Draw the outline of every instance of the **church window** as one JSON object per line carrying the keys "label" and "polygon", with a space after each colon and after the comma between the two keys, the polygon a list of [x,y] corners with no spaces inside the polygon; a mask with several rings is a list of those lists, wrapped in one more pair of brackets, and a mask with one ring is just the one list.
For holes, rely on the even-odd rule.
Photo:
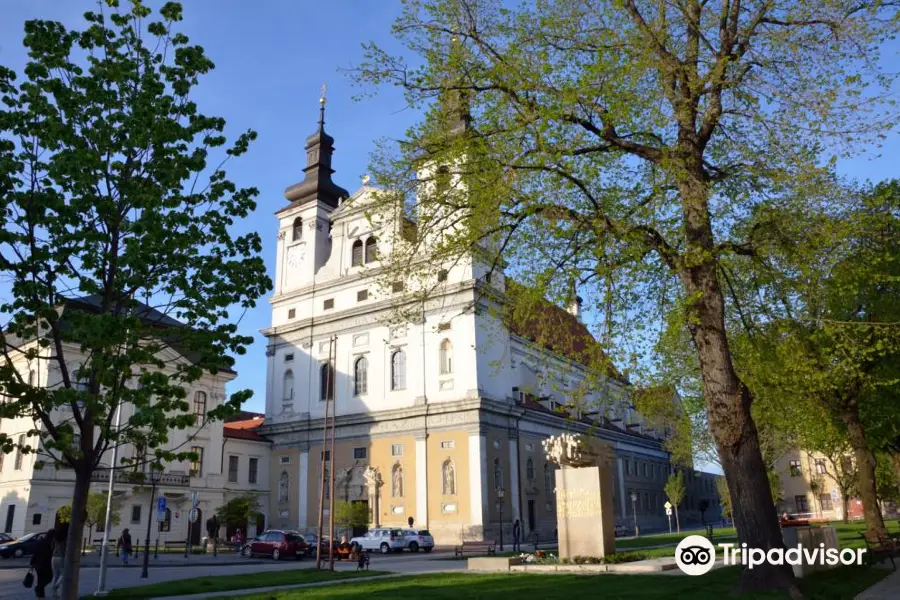
{"label": "church window", "polygon": [[288,369],[285,373],[283,379],[283,401],[292,401],[294,396],[294,378],[292,370]]}
{"label": "church window", "polygon": [[359,302],[364,301],[368,299],[368,291],[366,288],[365,290],[361,290],[357,292],[357,301]]}
{"label": "church window", "polygon": [[441,165],[437,170],[435,180],[436,191],[439,195],[445,193],[450,187],[451,179],[451,175],[449,167],[445,165]]}
{"label": "church window", "polygon": [[535,477],[534,462],[530,457],[526,463],[526,478],[530,483],[534,481]]}
{"label": "church window", "polygon": [[544,489],[546,494],[552,494],[554,487],[554,476],[553,469],[550,463],[544,463]]}
{"label": "church window", "polygon": [[294,319],[296,316],[296,309],[294,308],[292,308],[288,310],[288,319]]}
{"label": "church window", "polygon": [[334,370],[329,363],[323,363],[320,368],[320,398],[322,401],[329,400],[333,400],[334,380]]}
{"label": "church window", "polygon": [[332,298],[324,300],[323,305],[323,310],[330,310],[334,308],[334,300],[335,299]]}
{"label": "church window", "polygon": [[354,395],[358,396],[367,393],[367,372],[368,368],[366,356],[362,356],[357,358],[354,365]]}
{"label": "church window", "polygon": [[401,350],[397,349],[391,356],[391,390],[400,390],[406,388],[406,360],[405,353]]}
{"label": "church window", "polygon": [[446,339],[441,342],[439,351],[440,371],[441,374],[452,374],[452,345],[449,339]]}
{"label": "church window", "polygon": [[294,218],[292,229],[292,241],[299,241],[302,237],[302,232],[303,222],[301,217]]}
{"label": "church window", "polygon": [[363,244],[362,240],[357,240],[352,244],[351,261],[351,266],[355,267],[357,266],[361,266],[363,262]]}
{"label": "church window", "polygon": [[447,281],[448,275],[448,271],[444,269],[438,271],[437,280],[439,282],[443,282]]}
{"label": "church window", "polygon": [[392,283],[392,292],[396,293],[403,292],[405,288],[405,283],[401,281],[397,281]]}
{"label": "church window", "polygon": [[377,241],[376,237],[372,236],[367,239],[365,245],[365,262],[368,263],[373,262],[378,259],[377,245]]}

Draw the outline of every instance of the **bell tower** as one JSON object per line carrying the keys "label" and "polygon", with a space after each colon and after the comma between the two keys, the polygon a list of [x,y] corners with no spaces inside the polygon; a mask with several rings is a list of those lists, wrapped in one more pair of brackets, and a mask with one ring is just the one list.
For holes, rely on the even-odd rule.
{"label": "bell tower", "polygon": [[330,224],[330,214],[349,195],[347,191],[333,182],[331,177],[334,171],[331,167],[335,140],[324,130],[326,98],[324,85],[319,102],[319,117],[316,131],[307,138],[305,145],[307,162],[303,180],[288,187],[283,194],[290,204],[276,213],[279,220],[276,269],[275,296],[299,288],[311,285],[316,272],[325,264],[331,251]]}

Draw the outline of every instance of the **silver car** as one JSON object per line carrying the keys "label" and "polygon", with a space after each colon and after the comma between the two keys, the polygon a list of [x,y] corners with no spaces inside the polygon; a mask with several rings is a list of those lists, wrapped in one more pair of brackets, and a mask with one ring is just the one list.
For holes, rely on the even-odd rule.
{"label": "silver car", "polygon": [[402,531],[396,528],[379,528],[368,531],[364,536],[355,537],[350,540],[351,545],[356,544],[363,550],[370,551],[379,551],[384,554],[394,551],[401,551],[408,546]]}
{"label": "silver car", "polygon": [[427,529],[404,529],[402,532],[407,545],[405,546],[412,552],[418,552],[420,548],[427,553],[432,551],[434,547],[434,541],[433,537]]}

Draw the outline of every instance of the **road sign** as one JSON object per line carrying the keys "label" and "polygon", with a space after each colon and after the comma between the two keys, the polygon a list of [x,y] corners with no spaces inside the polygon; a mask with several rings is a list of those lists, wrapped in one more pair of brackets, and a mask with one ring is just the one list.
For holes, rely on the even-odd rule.
{"label": "road sign", "polygon": [[191,523],[197,523],[199,517],[199,513],[198,509],[194,508],[195,509],[191,509],[189,519]]}
{"label": "road sign", "polygon": [[[672,504],[668,501],[666,501],[664,505],[667,511],[670,511],[672,507]],[[666,513],[669,514],[671,513]]]}
{"label": "road sign", "polygon": [[157,511],[160,512],[165,512],[167,507],[166,504],[166,498],[164,497],[159,497],[158,500],[157,507]]}
{"label": "road sign", "polygon": [[671,516],[672,514],[672,509],[670,508],[666,508],[666,514],[667,516]]}
{"label": "road sign", "polygon": [[160,522],[164,522],[165,520],[166,515],[165,511],[158,511],[157,514],[157,521]]}
{"label": "road sign", "polygon": [[194,509],[198,508],[199,502],[199,492],[195,491],[193,492],[192,493],[192,508]]}

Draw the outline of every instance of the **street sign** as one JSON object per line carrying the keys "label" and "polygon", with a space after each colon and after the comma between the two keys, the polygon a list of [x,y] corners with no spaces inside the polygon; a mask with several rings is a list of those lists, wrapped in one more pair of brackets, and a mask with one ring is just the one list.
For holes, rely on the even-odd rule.
{"label": "street sign", "polygon": [[[670,511],[672,507],[672,504],[668,501],[666,501],[664,505],[664,506],[667,511]],[[666,513],[669,514],[671,513]]]}
{"label": "street sign", "polygon": [[194,508],[195,509],[191,509],[189,518],[191,523],[197,523],[199,515],[199,513],[198,509]]}
{"label": "street sign", "polygon": [[157,521],[160,522],[164,522],[166,514],[165,511],[158,511],[157,514]]}
{"label": "street sign", "polygon": [[198,508],[199,502],[199,492],[195,491],[193,492],[192,493],[192,508],[194,509]]}
{"label": "street sign", "polygon": [[672,509],[670,508],[666,508],[666,514],[667,516],[671,516],[672,514]]}
{"label": "street sign", "polygon": [[164,513],[167,507],[166,504],[166,498],[164,497],[159,497],[158,500],[157,506],[157,510],[158,512],[162,512]]}

